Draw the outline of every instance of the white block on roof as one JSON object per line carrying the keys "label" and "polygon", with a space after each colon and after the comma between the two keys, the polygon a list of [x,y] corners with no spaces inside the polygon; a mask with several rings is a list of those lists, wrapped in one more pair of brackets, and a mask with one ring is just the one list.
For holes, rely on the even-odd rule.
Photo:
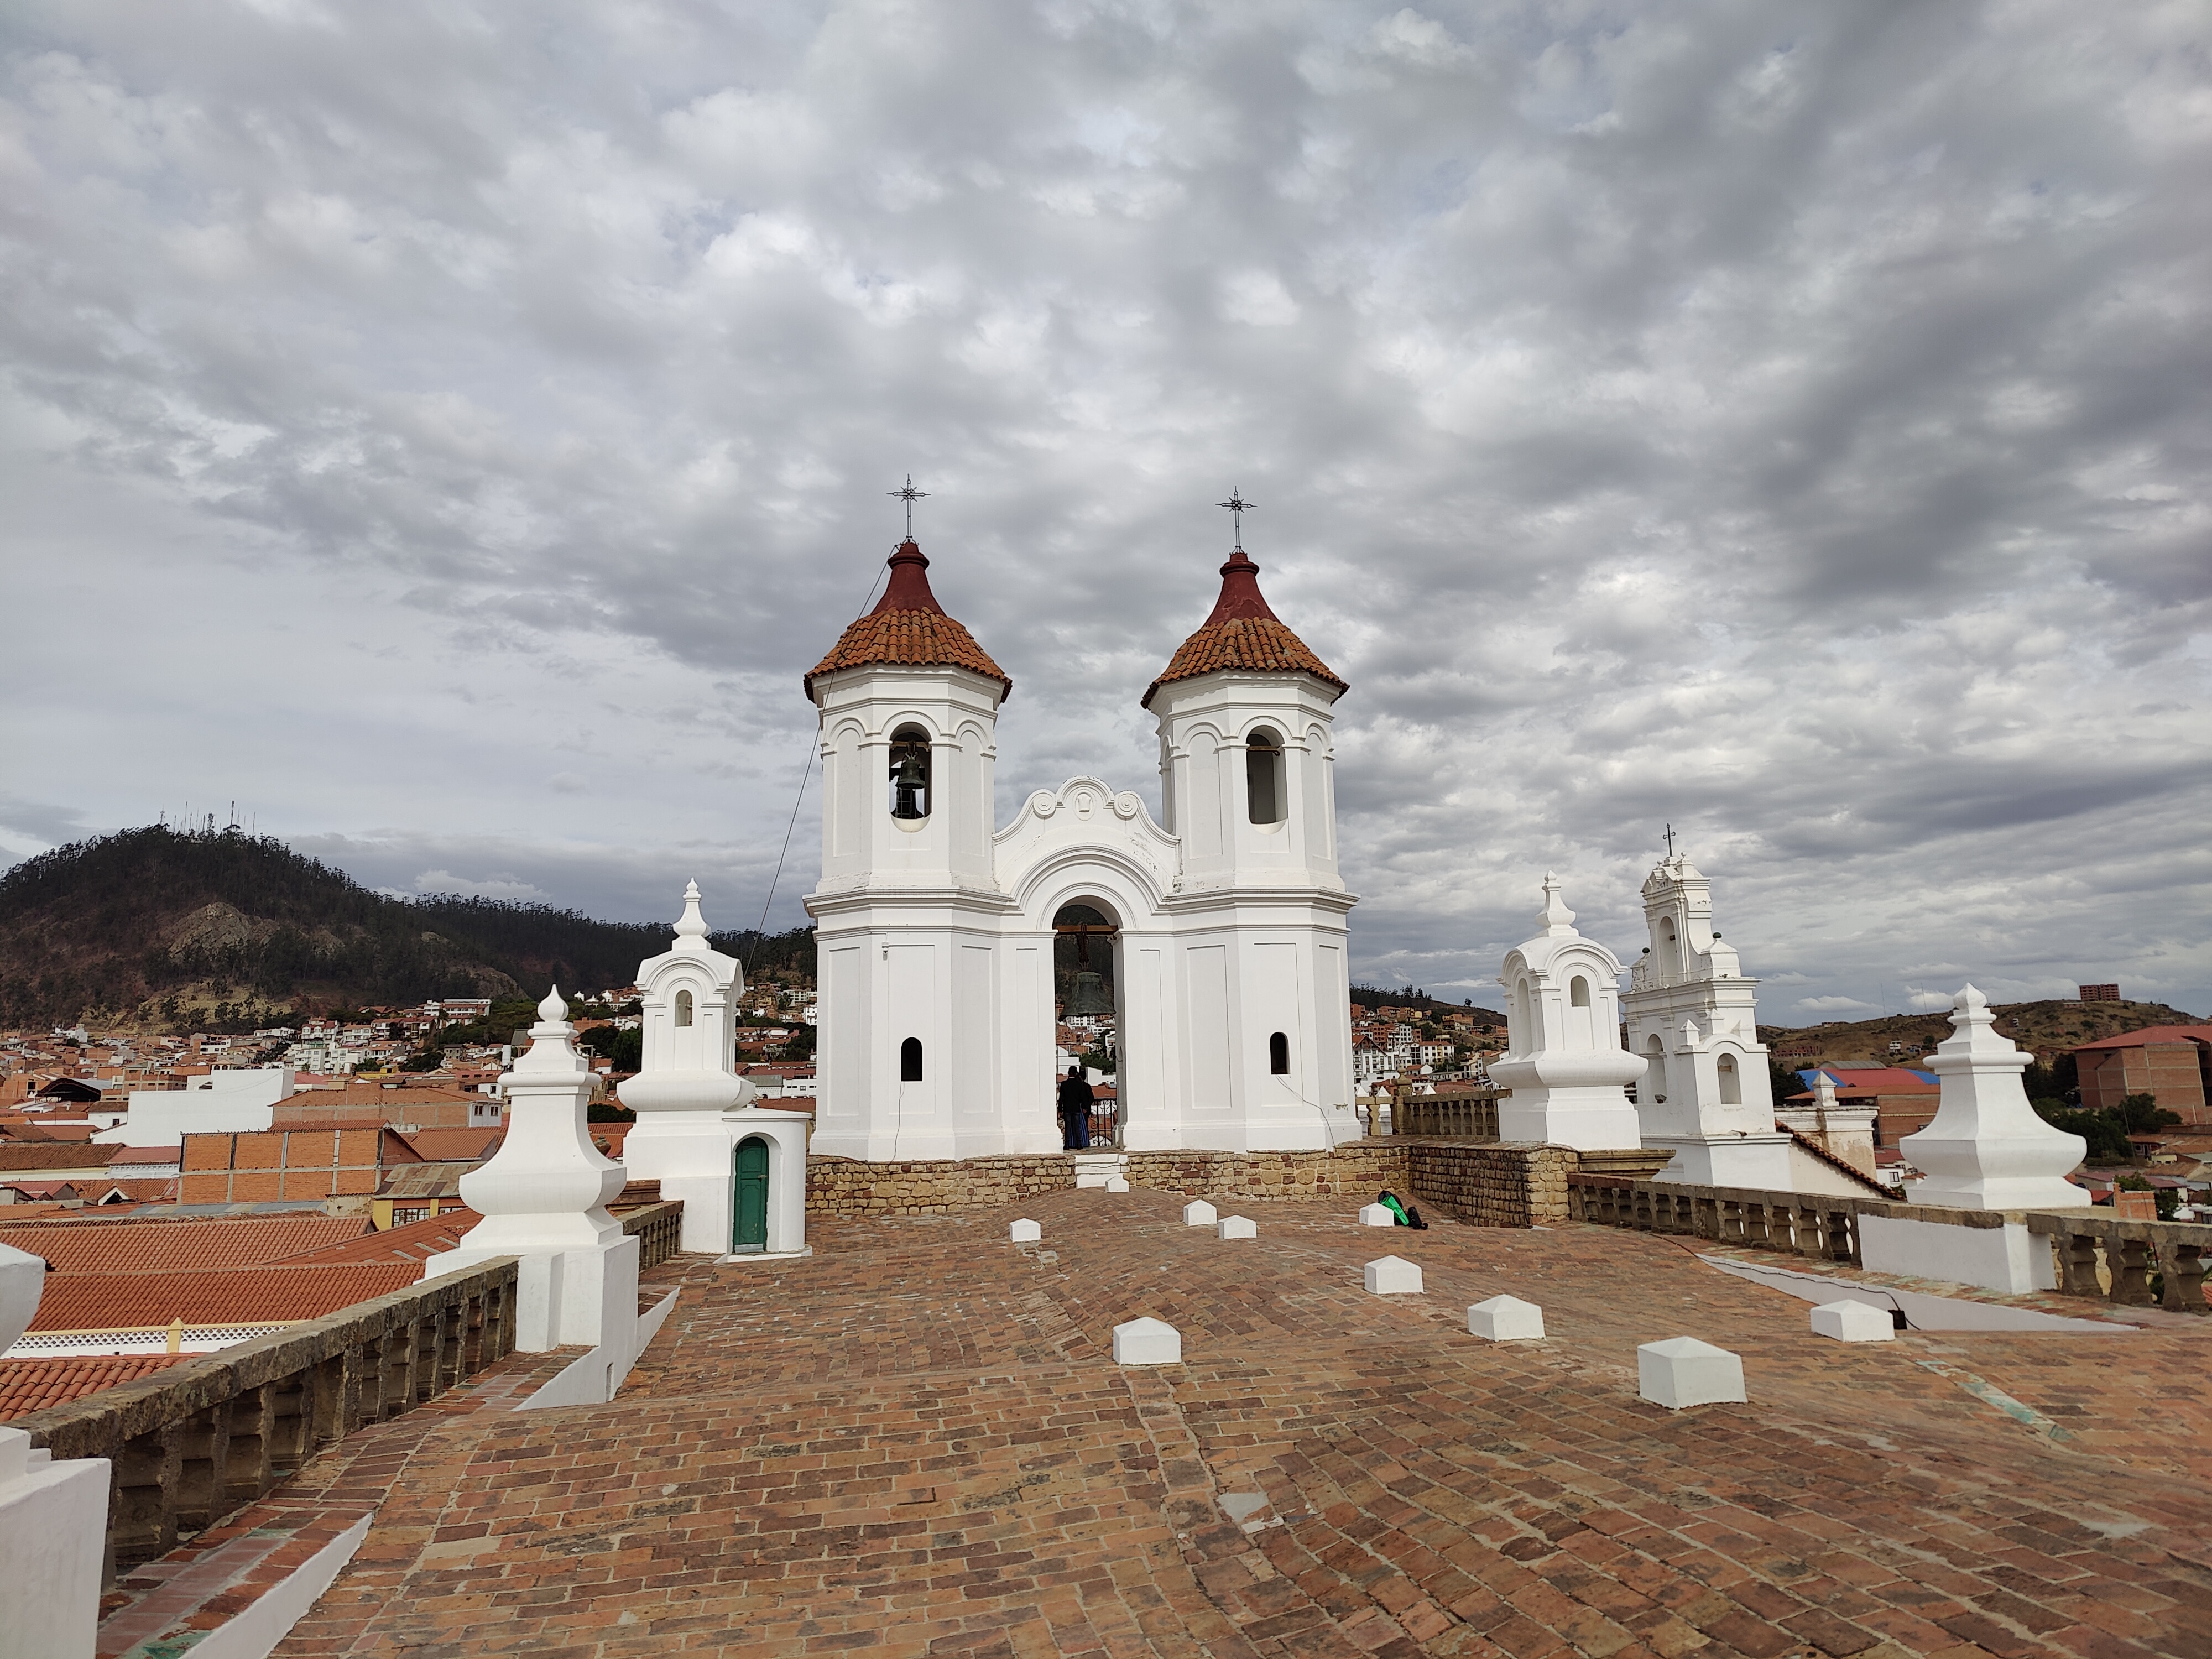
{"label": "white block on roof", "polygon": [[1378,1203],[1362,1206],[1358,1212],[1358,1222],[1363,1225],[1378,1227],[1389,1227],[1396,1225],[1396,1216],[1388,1206]]}
{"label": "white block on roof", "polygon": [[1130,1189],[1129,1182],[1118,1175],[1109,1179],[1104,1188],[1110,1193],[1127,1193]]}
{"label": "white block on roof", "polygon": [[1182,1218],[1187,1226],[1212,1226],[1218,1221],[1218,1212],[1211,1203],[1202,1199],[1186,1204],[1182,1212]]}
{"label": "white block on roof", "polygon": [[1710,1403],[1744,1402],[1747,1400],[1741,1358],[1733,1352],[1691,1338],[1682,1337],[1640,1346],[1638,1350],[1640,1397],[1674,1411]]}
{"label": "white block on roof", "polygon": [[1811,1311],[1811,1328],[1814,1334],[1848,1342],[1893,1340],[1895,1324],[1888,1310],[1863,1302],[1846,1299],[1814,1307]]}
{"label": "white block on roof", "polygon": [[1256,1237],[1256,1227],[1254,1222],[1242,1216],[1233,1215],[1220,1218],[1217,1224],[1217,1237],[1221,1239],[1245,1239]]}
{"label": "white block on roof", "polygon": [[1540,1340],[1546,1335],[1540,1306],[1505,1294],[1468,1306],[1468,1328],[1470,1333],[1494,1341]]}
{"label": "white block on roof", "polygon": [[1123,1365],[1180,1364],[1182,1359],[1181,1337],[1178,1329],[1156,1318],[1144,1317],[1113,1327],[1111,1343],[1114,1361]]}
{"label": "white block on roof", "polygon": [[1364,1264],[1364,1286],[1369,1292],[1377,1294],[1419,1294],[1424,1291],[1422,1269],[1416,1264],[1391,1255]]}
{"label": "white block on roof", "polygon": [[1009,1229],[1009,1240],[1013,1243],[1040,1242],[1042,1235],[1041,1224],[1034,1219],[1023,1218],[1012,1221]]}

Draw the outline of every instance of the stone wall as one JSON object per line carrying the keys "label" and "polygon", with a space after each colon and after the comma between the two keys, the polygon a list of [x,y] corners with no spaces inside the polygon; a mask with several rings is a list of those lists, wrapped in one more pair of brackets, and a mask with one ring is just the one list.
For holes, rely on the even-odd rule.
{"label": "stone wall", "polygon": [[[1195,1196],[1244,1199],[1341,1199],[1350,1205],[1371,1201],[1376,1191],[1389,1188],[1447,1215],[1477,1224],[1516,1227],[1565,1222],[1568,1218],[1566,1178],[1576,1168],[1576,1154],[1569,1149],[1532,1143],[1445,1141],[1389,1137],[1352,1142],[1329,1152],[1232,1152],[1190,1150],[1128,1152],[1126,1175],[1132,1187]],[[916,1160],[877,1163],[820,1156],[808,1159],[807,1212],[816,1216],[864,1217],[946,1213],[994,1207],[1074,1185],[1073,1156],[1064,1152],[958,1160]]]}

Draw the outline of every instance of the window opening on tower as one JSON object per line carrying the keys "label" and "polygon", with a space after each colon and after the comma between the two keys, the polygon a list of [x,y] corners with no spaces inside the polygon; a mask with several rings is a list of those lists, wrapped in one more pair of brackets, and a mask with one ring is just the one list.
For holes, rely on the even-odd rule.
{"label": "window opening on tower", "polygon": [[1248,809],[1250,823],[1259,826],[1269,826],[1283,821],[1285,814],[1283,777],[1284,757],[1279,738],[1263,727],[1252,732],[1247,739]]}
{"label": "window opening on tower", "polygon": [[890,748],[890,817],[902,820],[921,820],[931,815],[932,752],[927,732],[909,725],[893,732]]}

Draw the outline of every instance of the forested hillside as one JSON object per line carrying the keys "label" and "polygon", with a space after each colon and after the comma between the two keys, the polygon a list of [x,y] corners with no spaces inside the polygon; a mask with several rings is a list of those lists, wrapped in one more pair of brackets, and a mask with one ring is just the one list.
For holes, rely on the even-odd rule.
{"label": "forested hillside", "polygon": [[[641,959],[667,947],[668,923],[611,923],[554,907],[446,896],[409,901],[389,898],[273,839],[229,830],[190,832],[152,826],[71,844],[23,862],[0,876],[0,1027],[117,1021],[153,1027],[247,1028],[285,1010],[404,1004],[434,997],[495,994],[557,983],[574,991],[627,984]],[[775,935],[715,934],[713,942],[753,968],[814,969],[811,929]]]}

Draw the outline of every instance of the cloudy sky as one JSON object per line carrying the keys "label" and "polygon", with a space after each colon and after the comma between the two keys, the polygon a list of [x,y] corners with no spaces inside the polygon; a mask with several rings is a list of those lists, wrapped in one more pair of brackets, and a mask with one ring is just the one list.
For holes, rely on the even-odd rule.
{"label": "cloudy sky", "polygon": [[[695,873],[720,926],[759,916],[813,729],[799,678],[862,604],[899,529],[891,489],[911,471],[937,592],[1016,679],[1000,726],[1000,811],[1079,770],[1158,796],[1143,688],[1212,603],[1232,485],[1259,503],[1245,533],[1275,609],[1342,675],[1339,778],[1360,969],[1479,1000],[1556,866],[1586,930],[1632,957],[1643,941],[1634,893],[1670,820],[1715,882],[1720,917],[1779,1023],[1931,1006],[1970,976],[1999,999],[2069,994],[2079,978],[2212,1010],[2212,17],[2201,4],[1725,3],[870,3],[15,0],[0,28],[1,854],[171,815],[229,811],[383,888],[532,896],[623,920],[669,916]],[[810,792],[769,919],[795,926],[817,860]]]}

